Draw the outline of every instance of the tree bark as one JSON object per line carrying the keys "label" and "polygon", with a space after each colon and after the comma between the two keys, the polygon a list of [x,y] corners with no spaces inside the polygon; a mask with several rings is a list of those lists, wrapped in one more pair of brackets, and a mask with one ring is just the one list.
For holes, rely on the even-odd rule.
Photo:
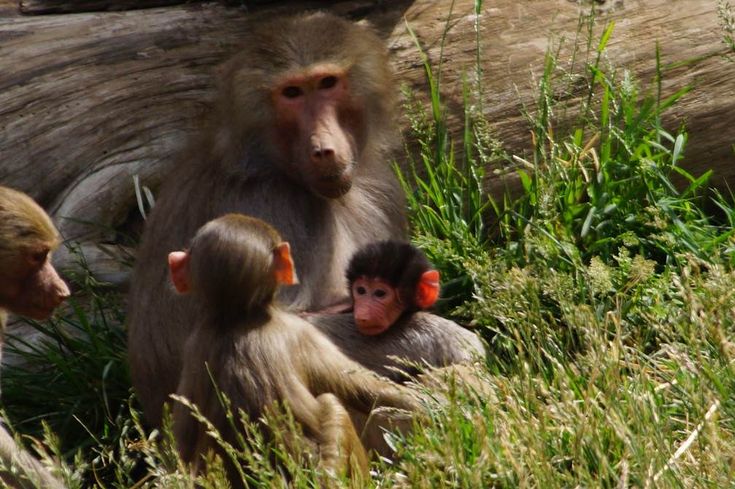
{"label": "tree bark", "polygon": [[27,14],[69,13],[74,12],[107,11],[116,11],[147,8],[179,4],[184,2],[181,0],[78,0],[74,1],[66,0],[20,0],[19,4],[19,8],[22,13]]}
{"label": "tree bark", "polygon": [[[233,52],[251,22],[324,4],[319,2],[293,2],[285,6],[245,10],[207,3],[120,12],[88,13],[69,15],[21,16],[8,0],[0,0],[0,183],[27,191],[52,213],[65,237],[94,243],[119,241],[119,229],[138,213],[132,176],[153,189],[174,169],[171,160],[197,126],[213,92],[217,65]],[[735,177],[733,158],[735,99],[734,64],[726,59],[713,0],[617,0],[599,14],[597,34],[609,19],[617,22],[606,56],[615,65],[629,70],[644,82],[654,79],[656,46],[660,48],[665,71],[664,96],[690,83],[695,88],[668,115],[672,128],[685,121],[691,134],[685,164],[696,174],[712,167],[720,185]],[[537,92],[536,84],[550,42],[566,37],[562,59],[569,54],[577,31],[580,13],[590,8],[567,0],[499,1],[485,2],[481,20],[480,47],[484,111],[497,135],[511,152],[522,154],[531,149],[528,125],[521,108],[532,108]],[[367,18],[389,42],[398,81],[423,92],[426,86],[420,57],[404,22],[404,16],[434,64],[438,65],[450,3],[426,0],[385,2],[367,1],[334,2],[329,9],[356,19]],[[476,46],[473,0],[456,0],[443,50],[442,93],[451,114],[450,128],[459,129],[462,118],[462,83],[475,74]]]}

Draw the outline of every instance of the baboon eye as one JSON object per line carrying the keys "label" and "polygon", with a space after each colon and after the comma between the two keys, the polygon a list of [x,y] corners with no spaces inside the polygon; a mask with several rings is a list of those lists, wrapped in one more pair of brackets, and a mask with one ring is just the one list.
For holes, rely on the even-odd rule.
{"label": "baboon eye", "polygon": [[290,99],[296,98],[302,95],[303,91],[300,87],[296,86],[286,86],[282,91],[282,95]]}
{"label": "baboon eye", "polygon": [[356,289],[357,294],[360,295],[365,295],[366,291],[366,290],[364,287],[360,286],[359,285]]}
{"label": "baboon eye", "polygon": [[386,296],[387,294],[388,293],[384,290],[382,289],[378,289],[374,292],[374,296],[378,298],[382,298]]}
{"label": "baboon eye", "polygon": [[38,267],[42,266],[45,262],[48,256],[48,250],[42,250],[44,251],[35,252],[31,253],[28,257],[30,264],[34,266]]}
{"label": "baboon eye", "polygon": [[336,76],[326,76],[319,81],[319,88],[322,89],[329,89],[337,85],[338,79]]}

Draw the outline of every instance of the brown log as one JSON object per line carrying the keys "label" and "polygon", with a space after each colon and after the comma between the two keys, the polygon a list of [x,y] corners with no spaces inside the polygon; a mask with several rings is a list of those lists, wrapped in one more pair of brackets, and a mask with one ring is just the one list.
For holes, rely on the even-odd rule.
{"label": "brown log", "polygon": [[119,11],[133,9],[149,8],[184,3],[182,0],[81,0],[77,1],[63,0],[20,0],[19,7],[20,11],[24,14],[41,14],[82,12],[101,11]]}
{"label": "brown log", "polygon": [[[671,131],[686,122],[689,138],[683,166],[698,175],[709,169],[714,169],[713,184],[721,188],[735,179],[735,104],[734,59],[727,59],[716,11],[716,2],[705,0],[605,0],[594,3],[598,21],[593,36],[593,49],[608,22],[615,22],[613,34],[608,45],[606,57],[614,67],[628,70],[645,86],[652,87],[656,71],[656,48],[660,49],[663,72],[663,98],[688,85],[694,88],[663,119]],[[566,37],[560,56],[562,64],[570,57],[581,13],[590,13],[590,7],[566,0],[542,0],[530,2],[497,1],[485,3],[482,22],[481,48],[484,94],[484,111],[500,139],[512,152],[522,154],[531,150],[530,128],[521,112],[521,107],[533,108],[546,50]],[[456,128],[461,125],[462,79],[470,71],[475,59],[472,2],[458,1],[455,8],[454,24],[445,41],[444,97],[454,116],[449,126]],[[428,46],[431,59],[437,60],[444,19],[435,7],[422,9],[419,5],[431,2],[416,2],[406,16],[424,43]],[[399,77],[417,82],[416,63],[409,63],[414,48],[406,42],[395,53]],[[490,181],[491,188],[503,189],[506,185]],[[406,37],[393,34],[392,39],[402,43]],[[572,106],[581,90],[570,96]]]}
{"label": "brown log", "polygon": [[[118,11],[150,8],[195,2],[201,0],[19,0],[19,9],[21,13],[31,15],[59,13],[71,13],[105,11]],[[228,0],[223,2],[232,6],[250,7],[268,4],[284,3],[283,0]],[[340,0],[333,0],[329,3]]]}
{"label": "brown log", "polygon": [[[209,3],[133,11],[23,17],[8,7],[9,0],[0,1],[0,183],[20,188],[38,199],[53,214],[66,238],[109,242],[117,240],[116,228],[137,214],[132,176],[138,174],[144,184],[154,189],[172,170],[172,159],[196,124],[212,93],[213,68],[234,50],[249,22],[322,4],[318,2],[292,2],[285,7],[245,11]],[[734,179],[732,144],[735,140],[735,84],[732,80],[734,65],[726,60],[714,4],[711,0],[619,0],[600,15],[599,26],[612,19],[617,22],[606,57],[648,82],[654,77],[657,42],[665,67],[665,96],[690,83],[696,88],[675,107],[668,120],[673,127],[686,120],[690,133],[686,164],[696,173],[712,167],[719,183]],[[521,114],[522,106],[532,107],[537,91],[534,78],[539,76],[550,39],[574,38],[583,6],[567,0],[536,0],[529,2],[499,0],[485,3],[481,25],[481,50],[485,112],[498,136],[512,152],[522,154],[530,148],[529,126]],[[331,9],[354,18],[367,17],[389,41],[399,81],[421,90],[425,85],[420,56],[403,22],[403,14],[436,64],[450,3],[427,0],[384,2],[366,1],[338,2]],[[458,129],[462,110],[462,79],[474,70],[475,46],[473,0],[457,0],[445,44],[442,87],[445,102],[453,115],[451,127]]]}

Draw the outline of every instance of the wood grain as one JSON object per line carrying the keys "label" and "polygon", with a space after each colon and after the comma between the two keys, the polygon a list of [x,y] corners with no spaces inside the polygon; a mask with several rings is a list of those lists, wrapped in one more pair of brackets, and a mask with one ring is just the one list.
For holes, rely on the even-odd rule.
{"label": "wood grain", "polygon": [[[292,2],[285,6],[244,10],[213,3],[190,4],[141,10],[23,17],[4,0],[0,0],[0,183],[27,191],[49,209],[66,238],[97,242],[116,242],[119,228],[137,214],[132,176],[136,175],[153,190],[173,169],[172,158],[193,131],[213,92],[215,66],[233,52],[249,25],[266,17],[315,7],[322,2]],[[596,36],[607,21],[615,20],[615,30],[606,55],[610,62],[648,83],[654,76],[657,44],[665,67],[664,96],[690,83],[694,88],[666,118],[672,129],[685,120],[691,134],[685,162],[696,173],[712,167],[720,184],[735,178],[733,159],[735,99],[734,64],[725,59],[714,4],[711,0],[625,0],[600,13]],[[530,147],[529,127],[521,111],[524,106],[532,109],[536,93],[535,79],[541,73],[548,44],[566,37],[561,60],[569,58],[582,6],[567,0],[499,1],[485,2],[481,25],[483,108],[495,131],[512,152],[524,154]],[[334,3],[329,8],[352,18],[366,18],[384,35],[391,49],[398,80],[422,92],[425,86],[421,59],[404,23],[404,15],[434,63],[439,61],[442,35],[448,15],[448,2],[419,0],[392,2],[359,1]],[[444,44],[442,92],[452,115],[451,127],[458,129],[462,111],[462,82],[474,72],[475,48],[473,0],[457,0],[450,21],[451,27]],[[572,101],[578,92],[568,94]]]}

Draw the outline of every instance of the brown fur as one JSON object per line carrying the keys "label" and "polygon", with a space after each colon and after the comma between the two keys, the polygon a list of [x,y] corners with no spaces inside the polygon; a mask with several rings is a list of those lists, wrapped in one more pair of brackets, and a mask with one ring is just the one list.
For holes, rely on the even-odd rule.
{"label": "brown fur", "polygon": [[25,194],[9,188],[0,186],[0,309],[36,319],[45,319],[69,294],[68,287],[60,278],[50,261],[51,253],[59,245],[59,235],[51,220],[41,207]]}
{"label": "brown fur", "polygon": [[[45,319],[69,294],[69,289],[49,261],[51,253],[59,245],[59,234],[45,211],[28,196],[16,190],[0,186],[0,348],[5,327],[7,312],[28,316],[37,319]],[[10,487],[63,488],[62,484],[56,479],[31,455],[19,447],[5,429],[0,425],[0,479]]]}
{"label": "brown fur", "polygon": [[[228,212],[239,212],[257,217],[273,225],[290,244],[299,269],[300,285],[280,290],[278,301],[292,311],[318,311],[349,300],[344,274],[350,257],[360,247],[375,240],[406,238],[405,197],[390,167],[391,151],[397,136],[394,125],[397,88],[389,69],[386,47],[371,30],[327,14],[319,13],[288,18],[253,27],[241,50],[222,67],[219,92],[207,129],[183,152],[175,170],[161,190],[147,224],[139,251],[129,299],[128,340],[132,380],[148,421],[158,426],[163,404],[176,387],[183,367],[182,349],[193,325],[202,319],[202,310],[167,289],[166,253],[184,247],[203,223]],[[451,363],[471,356],[461,346],[468,335],[472,344],[480,341],[454,323],[427,315],[407,333],[416,342],[391,344],[373,349],[373,339],[349,335],[355,328],[351,315],[340,316],[340,325],[315,323],[331,337],[335,336],[342,351],[372,370],[384,368],[387,353]],[[278,99],[295,79],[316,70],[342,77],[341,92],[334,96],[340,127],[331,127],[341,136],[335,139],[335,157],[325,157],[308,133],[299,133],[292,112],[278,110]],[[321,177],[336,180],[331,198],[317,182]],[[433,341],[458,347],[451,351]]]}
{"label": "brown fur", "polygon": [[360,333],[354,323],[352,313],[308,316],[308,320],[324,333],[344,352],[355,361],[375,372],[396,381],[405,381],[420,372],[425,366],[442,367],[457,364],[469,363],[485,356],[485,348],[480,339],[472,332],[461,327],[452,321],[424,312],[417,312],[401,318],[386,332],[375,336],[366,336]]}
{"label": "brown fur", "polygon": [[433,268],[431,264],[423,252],[409,243],[395,240],[388,240],[384,241],[377,241],[361,248],[351,259],[347,268],[346,275],[348,283],[348,290],[352,291],[352,285],[358,277],[378,278],[383,280],[389,285],[396,289],[405,312],[415,312],[422,308],[415,303],[416,289],[422,274]]}
{"label": "brown fur", "polygon": [[[215,390],[219,389],[232,403],[233,412],[241,410],[252,420],[258,420],[273,406],[286,404],[318,451],[321,466],[337,473],[348,471],[355,475],[367,477],[366,454],[343,405],[366,416],[375,406],[382,405],[413,410],[418,407],[417,401],[402,388],[364,369],[346,357],[322,334],[308,322],[273,305],[273,297],[276,292],[274,250],[281,240],[271,227],[259,220],[231,213],[209,223],[193,238],[188,261],[192,295],[189,300],[197,303],[204,315],[196,322],[184,348],[185,364],[177,393],[193,402],[230,443],[236,444],[237,435],[228,422]],[[197,466],[208,451],[217,448],[203,426],[192,417],[185,406],[178,404],[174,406],[175,435],[183,459]],[[237,295],[220,295],[219,290],[237,291]],[[239,484],[237,477],[231,477],[233,484]]]}
{"label": "brown fur", "polygon": [[[291,245],[302,283],[279,292],[279,300],[293,310],[317,310],[348,299],[343,274],[350,256],[361,245],[373,240],[405,235],[404,197],[389,165],[393,138],[394,101],[397,90],[388,68],[386,48],[371,30],[324,13],[299,16],[254,28],[242,48],[224,67],[219,96],[209,129],[191,145],[160,194],[146,227],[133,277],[129,314],[129,352],[133,381],[147,418],[156,425],[160,420],[161,407],[168,394],[175,390],[182,367],[181,354],[185,338],[201,312],[166,289],[166,252],[186,246],[196,230],[208,220],[228,212],[241,212],[271,222]],[[274,135],[276,124],[270,89],[287,73],[335,64],[346,71],[351,95],[341,116],[347,127],[359,127],[359,133],[348,138],[353,142],[354,157],[351,190],[338,198],[326,198],[315,193],[305,181],[321,167],[305,163],[296,168],[292,154],[297,148],[282,148],[285,143]],[[291,140],[304,139],[295,134]]]}

